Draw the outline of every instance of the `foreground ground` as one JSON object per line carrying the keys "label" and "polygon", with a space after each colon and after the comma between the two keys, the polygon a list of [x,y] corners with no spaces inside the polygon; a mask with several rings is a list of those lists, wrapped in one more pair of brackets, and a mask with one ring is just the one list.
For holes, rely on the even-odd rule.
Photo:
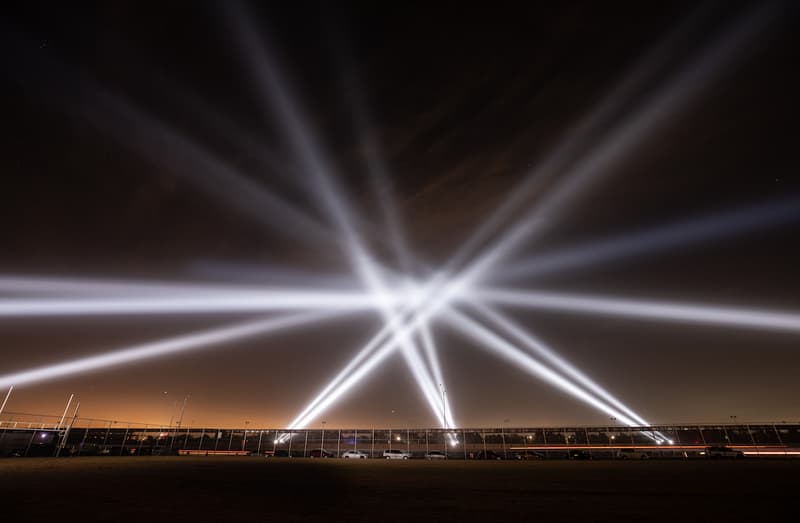
{"label": "foreground ground", "polygon": [[7,521],[41,521],[68,518],[83,521],[227,521],[476,521],[636,521],[680,523],[694,521],[793,521],[798,515],[797,497],[800,485],[800,461],[766,460],[719,461],[649,461],[423,462],[408,462],[281,459],[246,457],[99,457],[91,458],[25,458],[0,460],[0,516],[11,516]]}

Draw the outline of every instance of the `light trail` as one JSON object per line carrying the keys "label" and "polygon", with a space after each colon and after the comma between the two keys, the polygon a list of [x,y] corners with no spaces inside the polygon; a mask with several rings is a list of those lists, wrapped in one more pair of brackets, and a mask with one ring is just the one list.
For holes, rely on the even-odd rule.
{"label": "light trail", "polygon": [[594,397],[550,369],[533,359],[526,353],[493,332],[452,308],[447,308],[442,315],[443,319],[463,333],[471,340],[487,348],[494,354],[502,357],[523,370],[537,377],[602,412],[616,418],[621,422],[629,426],[635,426],[640,425],[628,416]]}
{"label": "light trail", "polygon": [[0,387],[24,385],[42,381],[60,378],[154,358],[205,348],[304,325],[313,324],[338,316],[341,312],[324,311],[299,313],[243,323],[227,327],[210,329],[194,333],[129,347],[100,354],[8,374],[0,376]]}
{"label": "light trail", "polygon": [[636,318],[697,324],[707,324],[722,325],[739,328],[751,328],[775,331],[800,332],[800,313],[762,310],[747,308],[739,308],[700,304],[667,302],[572,294],[530,291],[518,291],[499,289],[481,289],[475,293],[479,299],[508,306]]}
{"label": "light trail", "polygon": [[502,282],[535,277],[605,263],[644,254],[652,254],[677,247],[682,247],[714,239],[722,239],[736,235],[800,221],[800,199],[792,198],[728,212],[693,219],[652,229],[645,230],[562,250],[547,254],[538,254],[526,260],[509,264],[490,274],[491,282]]}

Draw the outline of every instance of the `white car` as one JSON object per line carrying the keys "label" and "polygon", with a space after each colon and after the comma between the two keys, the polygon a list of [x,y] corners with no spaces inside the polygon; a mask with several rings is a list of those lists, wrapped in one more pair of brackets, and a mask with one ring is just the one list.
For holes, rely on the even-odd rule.
{"label": "white car", "polygon": [[348,450],[342,454],[342,459],[368,459],[368,454],[364,452],[356,450]]}
{"label": "white car", "polygon": [[384,450],[383,457],[387,459],[401,459],[406,460],[410,458],[410,452],[396,449],[390,449],[388,450]]}
{"label": "white car", "polygon": [[447,459],[447,455],[443,452],[441,451],[437,451],[433,450],[435,451],[430,451],[425,454],[425,459],[430,460],[442,460]]}

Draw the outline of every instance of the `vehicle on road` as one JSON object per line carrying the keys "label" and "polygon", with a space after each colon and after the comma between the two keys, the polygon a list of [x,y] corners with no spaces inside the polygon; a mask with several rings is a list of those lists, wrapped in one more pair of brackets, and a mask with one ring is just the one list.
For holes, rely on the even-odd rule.
{"label": "vehicle on road", "polygon": [[314,458],[329,458],[334,457],[334,453],[327,451],[323,449],[315,449],[311,451],[310,450],[309,457]]}
{"label": "vehicle on road", "polygon": [[641,449],[631,448],[622,448],[624,449],[619,449],[615,456],[617,459],[628,460],[644,460],[649,459],[649,455]]}
{"label": "vehicle on road", "polygon": [[584,450],[574,449],[569,451],[568,455],[568,459],[575,460],[592,460],[593,458],[590,452]]}
{"label": "vehicle on road", "polygon": [[344,459],[368,459],[368,454],[362,451],[354,450],[349,450],[345,452],[340,456]]}
{"label": "vehicle on road", "polygon": [[541,452],[530,450],[525,450],[521,451],[516,451],[511,455],[512,459],[519,460],[534,460],[545,459],[545,455]]}
{"label": "vehicle on road", "polygon": [[725,446],[710,446],[701,451],[700,455],[710,458],[744,458],[744,452]]}
{"label": "vehicle on road", "polygon": [[474,459],[483,460],[501,460],[504,458],[498,454],[491,450],[487,450],[485,451],[481,451],[474,455]]}
{"label": "vehicle on road", "polygon": [[433,450],[434,451],[430,451],[425,454],[425,459],[430,460],[442,460],[447,459],[447,457],[446,452]]}
{"label": "vehicle on road", "polygon": [[388,449],[383,451],[383,457],[387,459],[401,459],[406,460],[411,458],[410,452],[397,449]]}

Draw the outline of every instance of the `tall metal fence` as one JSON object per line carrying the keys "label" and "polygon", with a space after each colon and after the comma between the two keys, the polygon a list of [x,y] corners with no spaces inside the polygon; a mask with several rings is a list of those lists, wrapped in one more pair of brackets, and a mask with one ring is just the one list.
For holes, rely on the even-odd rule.
{"label": "tall metal fence", "polygon": [[358,450],[373,458],[382,457],[385,450],[396,449],[408,452],[411,458],[422,457],[431,450],[445,453],[449,459],[491,458],[510,459],[535,455],[539,457],[569,457],[571,453],[579,452],[598,458],[619,456],[622,449],[641,449],[651,457],[700,457],[705,448],[711,446],[729,446],[747,455],[800,457],[800,424],[778,423],[675,425],[657,425],[645,427],[506,427],[443,429],[429,428],[344,428],[306,429],[184,427],[83,418],[66,420],[59,417],[6,412],[0,423],[0,456],[76,456],[99,455],[135,456],[174,454],[254,454],[285,457],[305,457],[321,455],[340,456],[347,450]]}

